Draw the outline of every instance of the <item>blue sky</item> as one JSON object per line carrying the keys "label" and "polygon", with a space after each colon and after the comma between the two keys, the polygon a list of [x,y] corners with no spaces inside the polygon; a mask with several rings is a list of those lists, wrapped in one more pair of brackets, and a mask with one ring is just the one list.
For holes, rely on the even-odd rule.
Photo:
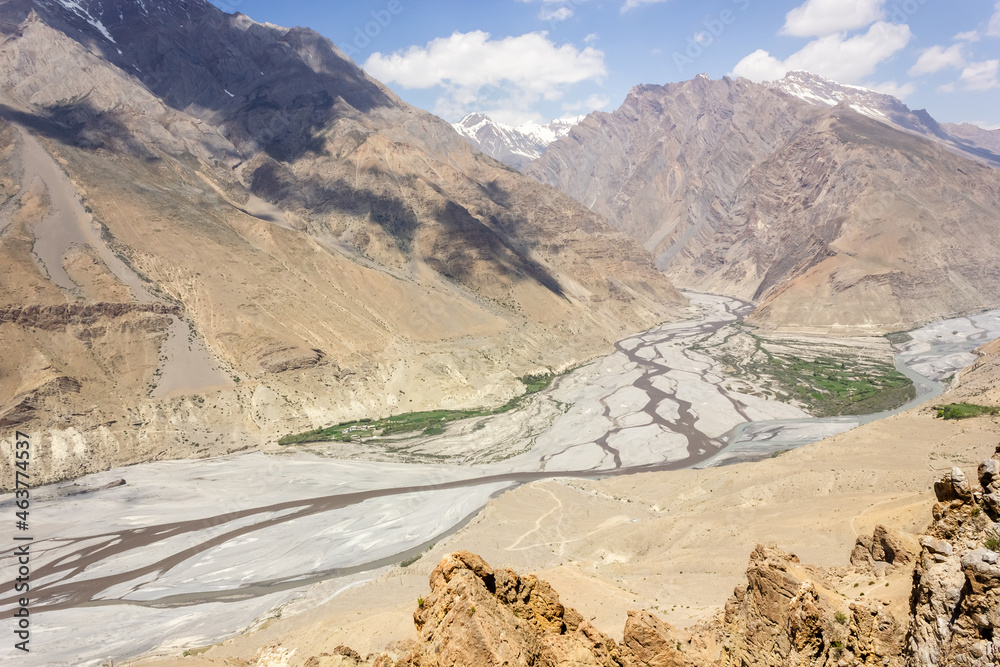
{"label": "blue sky", "polygon": [[295,0],[214,0],[224,11],[240,11],[257,20],[288,26],[308,26],[325,35],[408,102],[454,121],[470,111],[485,111],[503,122],[539,121],[601,109],[617,109],[632,86],[641,83],[661,84],[689,79],[703,72],[714,78],[736,74],[759,81],[779,78],[786,69],[806,69],[844,83],[868,86],[898,95],[913,109],[925,108],[941,122],[973,122],[984,127],[1000,128],[1000,1],[994,0],[670,0],[480,0],[474,3],[451,0],[356,0],[350,3]]}

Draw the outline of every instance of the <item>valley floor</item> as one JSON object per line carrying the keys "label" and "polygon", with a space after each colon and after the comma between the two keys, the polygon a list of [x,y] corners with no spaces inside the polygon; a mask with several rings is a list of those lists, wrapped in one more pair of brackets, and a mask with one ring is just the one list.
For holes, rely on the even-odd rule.
{"label": "valley floor", "polygon": [[[894,417],[759,464],[696,471],[679,469],[710,460],[737,423],[779,418],[798,435],[811,420],[799,408],[734,390],[717,360],[693,348],[736,320],[743,303],[721,297],[694,295],[693,320],[664,326],[619,342],[616,353],[564,376],[517,411],[451,425],[445,434],[402,441],[328,444],[247,455],[135,466],[37,490],[32,510],[39,518],[35,629],[47,638],[35,664],[93,664],[150,651],[169,654],[216,642],[260,619],[310,619],[329,614],[356,638],[370,621],[371,647],[388,638],[414,634],[408,615],[430,569],[442,553],[461,548],[483,554],[493,564],[543,571],[575,607],[593,612],[597,626],[614,633],[626,608],[649,607],[677,622],[691,620],[722,604],[757,540],[770,538],[823,564],[847,556],[841,546],[869,520],[892,510],[916,529],[926,507],[927,465],[933,456],[960,456],[995,439],[989,419],[973,441],[952,443],[955,454],[936,452],[927,435],[948,441],[963,431],[920,412]],[[942,333],[915,334],[911,361],[949,373],[948,362],[928,358]],[[969,363],[957,350],[986,331],[950,323],[949,363]],[[744,458],[757,458],[785,440],[756,433],[741,444]],[[239,652],[269,636],[270,629],[234,640]],[[440,543],[406,569],[393,564],[423,553],[433,539]],[[926,451],[898,467],[909,439],[913,452]],[[124,486],[100,488],[120,477],[128,478]],[[470,515],[472,523],[449,536]],[[849,529],[833,527],[848,516]],[[488,502],[491,495],[522,485]]]}
{"label": "valley floor", "polygon": [[[717,612],[744,578],[748,557],[757,542],[774,543],[806,562],[827,566],[846,566],[855,539],[881,523],[916,534],[926,529],[934,499],[931,484],[955,464],[969,469],[991,454],[1000,438],[1000,420],[987,418],[955,423],[935,419],[929,409],[920,409],[873,423],[770,460],[709,469],[653,473],[598,480],[549,480],[528,484],[493,499],[467,527],[439,542],[413,566],[384,568],[355,581],[321,584],[303,598],[284,607],[259,628],[187,658],[165,656],[147,662],[159,665],[220,665],[239,658],[253,665],[298,664],[346,643],[363,654],[382,650],[400,640],[417,638],[411,617],[419,598],[427,594],[427,576],[443,555],[459,549],[477,553],[494,566],[533,572],[554,586],[564,604],[575,607],[599,629],[619,640],[628,609],[645,608],[681,627]],[[905,618],[910,588],[909,577],[845,582],[844,594],[885,601],[898,618]],[[270,661],[285,655],[286,663]]]}

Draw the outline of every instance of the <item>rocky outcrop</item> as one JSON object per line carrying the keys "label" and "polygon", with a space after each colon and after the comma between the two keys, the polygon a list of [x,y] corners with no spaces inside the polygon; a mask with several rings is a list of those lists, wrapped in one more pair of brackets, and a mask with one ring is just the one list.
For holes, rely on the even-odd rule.
{"label": "rocky outcrop", "polygon": [[[809,566],[775,546],[757,545],[750,557],[746,583],[737,587],[718,618],[680,633],[648,611],[629,611],[621,644],[590,625],[577,611],[562,604],[552,586],[532,575],[521,576],[509,569],[495,570],[477,555],[461,551],[446,556],[430,575],[430,594],[419,600],[414,620],[420,639],[410,647],[364,658],[347,651],[312,664],[391,667],[497,666],[706,667],[928,667],[942,665],[977,667],[1000,664],[1000,605],[1000,514],[986,498],[1000,489],[1000,445],[995,455],[978,466],[978,488],[956,467],[935,485],[934,523],[920,540],[919,555],[914,552],[909,538],[878,524],[870,536],[860,536],[852,552],[852,566],[827,569]],[[889,575],[913,583],[907,618],[896,618],[890,609],[891,602],[860,592],[851,600],[840,589],[855,590],[860,580]]]}
{"label": "rocky outcrop", "polygon": [[907,640],[908,666],[957,665],[964,667],[983,667],[1000,663],[1000,528],[998,508],[993,499],[997,489],[997,472],[1000,467],[1000,446],[997,452],[978,467],[978,479],[982,490],[973,489],[963,472],[955,468],[934,486],[938,501],[934,508],[935,522],[921,542],[921,549],[915,573],[910,624]]}
{"label": "rocky outcrop", "polygon": [[739,586],[726,605],[719,639],[723,652],[722,665],[756,665],[771,667],[790,665],[902,665],[902,628],[882,604],[857,601],[845,605],[821,570],[803,567],[795,556],[787,554],[774,547],[759,545],[752,553],[745,586]]}
{"label": "rocky outcrop", "polygon": [[624,632],[623,647],[630,653],[636,667],[686,667],[702,664],[702,659],[683,650],[683,644],[674,629],[650,612],[629,610]]}
{"label": "rocky outcrop", "polygon": [[913,556],[899,537],[882,525],[876,525],[872,536],[859,536],[851,555],[851,565],[879,575],[884,575],[887,568],[893,565],[904,565],[912,563]]}
{"label": "rocky outcrop", "polygon": [[91,325],[103,318],[114,318],[135,313],[147,313],[157,315],[179,315],[183,312],[180,306],[165,304],[117,303],[92,303],[90,304],[70,304],[46,306],[37,305],[23,306],[0,306],[0,323],[11,323],[22,326],[50,330],[59,330],[72,325]]}
{"label": "rocky outcrop", "polygon": [[629,664],[627,654],[619,645],[592,626],[576,611],[563,605],[550,585],[532,575],[520,576],[508,569],[495,571],[475,554],[458,552],[445,557],[430,575],[431,591],[414,614],[414,622],[420,634],[420,641],[410,654],[397,663],[397,667],[432,667],[458,665],[475,665],[485,667],[504,665],[590,665],[606,667],[622,667]]}
{"label": "rocky outcrop", "polygon": [[459,551],[446,556],[430,575],[431,591],[427,597],[419,599],[413,620],[420,635],[417,643],[363,658],[348,647],[339,647],[332,653],[309,658],[305,664],[325,667],[336,665],[376,667],[519,667],[697,667],[708,664],[698,653],[686,648],[672,627],[647,611],[630,611],[621,644],[595,628],[574,609],[564,606],[551,586],[533,575],[521,576],[509,569],[495,570],[477,555]]}

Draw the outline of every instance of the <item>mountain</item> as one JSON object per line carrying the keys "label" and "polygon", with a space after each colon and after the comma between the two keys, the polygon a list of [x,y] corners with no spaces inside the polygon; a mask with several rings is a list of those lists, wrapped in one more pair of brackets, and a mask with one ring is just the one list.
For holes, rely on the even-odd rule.
{"label": "mountain", "polygon": [[1000,155],[1000,129],[988,130],[969,123],[954,124],[946,123],[940,127],[952,137],[959,141],[977,148],[986,150],[996,154]]}
{"label": "mountain", "polygon": [[[347,419],[440,407],[497,404],[524,390],[516,376],[575,363],[604,350],[623,335],[674,317],[683,298],[652,265],[645,250],[573,200],[473,150],[444,120],[407,105],[314,31],[258,23],[241,14],[226,14],[205,1],[155,2],[148,0],[7,0],[0,3],[0,233],[0,333],[6,353],[0,363],[0,424],[39,436],[33,478],[39,482],[151,458],[204,456],[271,443],[280,435]],[[12,484],[5,467],[0,487]]]}
{"label": "mountain", "polygon": [[857,86],[842,84],[808,72],[800,70],[789,72],[784,79],[766,84],[782,92],[792,95],[809,103],[829,107],[844,105],[861,114],[895,128],[916,133],[966,155],[1000,165],[1000,155],[997,148],[982,146],[956,135],[933,119],[926,110],[911,110],[900,100],[892,95]]}
{"label": "mountain", "polygon": [[513,127],[499,123],[481,113],[471,113],[452,126],[474,146],[486,154],[519,170],[523,170],[528,164],[542,155],[549,144],[568,133],[584,116],[557,119],[545,125],[529,122]]}
{"label": "mountain", "polygon": [[[1000,214],[1000,171],[992,164],[910,130],[871,117],[890,111],[883,97],[867,96],[866,113],[859,113],[846,98],[831,106],[838,91],[799,88],[797,95],[742,79],[713,81],[703,75],[685,83],[635,86],[617,111],[590,115],[528,168],[527,173],[566,192],[644,244],[675,283],[697,290],[730,294],[760,302],[751,320],[761,325],[869,333],[906,329],[929,318],[996,305],[1000,276],[996,263]],[[806,103],[801,97],[823,97],[824,104]]]}

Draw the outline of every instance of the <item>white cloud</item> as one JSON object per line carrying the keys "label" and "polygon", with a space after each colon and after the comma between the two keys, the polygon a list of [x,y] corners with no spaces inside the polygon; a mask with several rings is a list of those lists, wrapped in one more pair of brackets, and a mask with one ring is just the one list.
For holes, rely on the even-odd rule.
{"label": "white cloud", "polygon": [[733,69],[731,75],[744,77],[758,82],[780,79],[787,72],[793,70],[806,70],[843,83],[855,83],[873,73],[877,66],[906,46],[912,35],[908,26],[877,21],[867,32],[849,38],[843,33],[829,35],[813,40],[800,50],[782,61],[760,49],[743,58]]}
{"label": "white cloud", "polygon": [[668,1],[669,0],[626,0],[621,9],[621,13],[625,13],[630,9],[636,8],[650,4],[656,4]]}
{"label": "white cloud", "polygon": [[912,94],[916,90],[916,86],[912,82],[907,82],[903,84],[899,84],[894,81],[887,81],[879,83],[866,83],[862,85],[867,88],[891,95],[901,100]]}
{"label": "white cloud", "polygon": [[502,109],[508,118],[518,114],[533,114],[531,107],[542,99],[551,101],[560,99],[571,85],[585,81],[600,81],[606,73],[603,52],[590,46],[579,49],[571,44],[555,45],[544,31],[493,40],[487,32],[474,31],[467,33],[455,33],[448,37],[434,39],[425,46],[412,46],[407,50],[390,54],[374,53],[364,63],[363,68],[377,79],[411,89],[442,88],[445,94],[436,101],[435,112],[447,118],[457,118],[472,110]]}
{"label": "white cloud", "polygon": [[781,61],[762,49],[758,49],[740,60],[730,74],[734,76],[747,78],[757,82],[780,80],[792,68],[788,67]]}
{"label": "white cloud", "polygon": [[546,21],[562,21],[574,16],[574,6],[578,5],[587,0],[517,0],[522,3],[526,3],[541,2],[542,6],[539,13],[539,19]]}
{"label": "white cloud", "polygon": [[976,91],[983,91],[998,87],[1000,87],[1000,82],[997,77],[1000,66],[1000,60],[994,59],[981,62],[969,63],[962,72],[960,78],[967,90]]}
{"label": "white cloud", "polygon": [[980,40],[980,33],[976,30],[970,30],[972,31],[962,32],[957,34],[952,38],[956,41],[977,42]]}
{"label": "white cloud", "polygon": [[554,8],[543,7],[540,11],[539,18],[544,21],[562,21],[572,17],[574,13],[572,9],[563,5],[562,7]]}
{"label": "white cloud", "polygon": [[808,0],[804,4],[788,12],[785,23],[781,30],[781,34],[803,37],[822,36],[865,27],[883,18],[883,6],[886,0]]}
{"label": "white cloud", "polygon": [[912,76],[935,73],[947,68],[963,68],[966,62],[963,52],[963,44],[959,43],[946,48],[939,46],[933,46],[923,50],[916,63],[910,68],[908,73]]}
{"label": "white cloud", "polygon": [[610,98],[605,95],[595,93],[590,95],[584,100],[577,102],[562,104],[562,110],[565,112],[587,113],[605,108],[610,102]]}
{"label": "white cloud", "polygon": [[606,74],[603,52],[590,47],[580,50],[569,44],[558,46],[548,39],[546,31],[494,40],[483,30],[468,33],[454,33],[450,37],[433,39],[426,47],[412,46],[408,50],[387,55],[376,52],[367,59],[363,67],[375,77],[385,82],[396,82],[406,88],[428,88],[440,85],[479,86],[509,81],[539,92],[548,91],[551,87],[588,80],[598,80]]}
{"label": "white cloud", "polygon": [[994,13],[989,21],[986,31],[986,35],[993,37],[1000,37],[1000,2],[997,2],[994,9]]}
{"label": "white cloud", "polygon": [[[494,120],[510,127],[515,127],[527,123],[534,123],[543,124],[549,122],[550,119],[545,119],[540,113],[506,107],[481,108],[480,110]],[[438,112],[438,115],[445,116],[442,113]],[[455,115],[454,118],[460,117],[460,115]]]}

